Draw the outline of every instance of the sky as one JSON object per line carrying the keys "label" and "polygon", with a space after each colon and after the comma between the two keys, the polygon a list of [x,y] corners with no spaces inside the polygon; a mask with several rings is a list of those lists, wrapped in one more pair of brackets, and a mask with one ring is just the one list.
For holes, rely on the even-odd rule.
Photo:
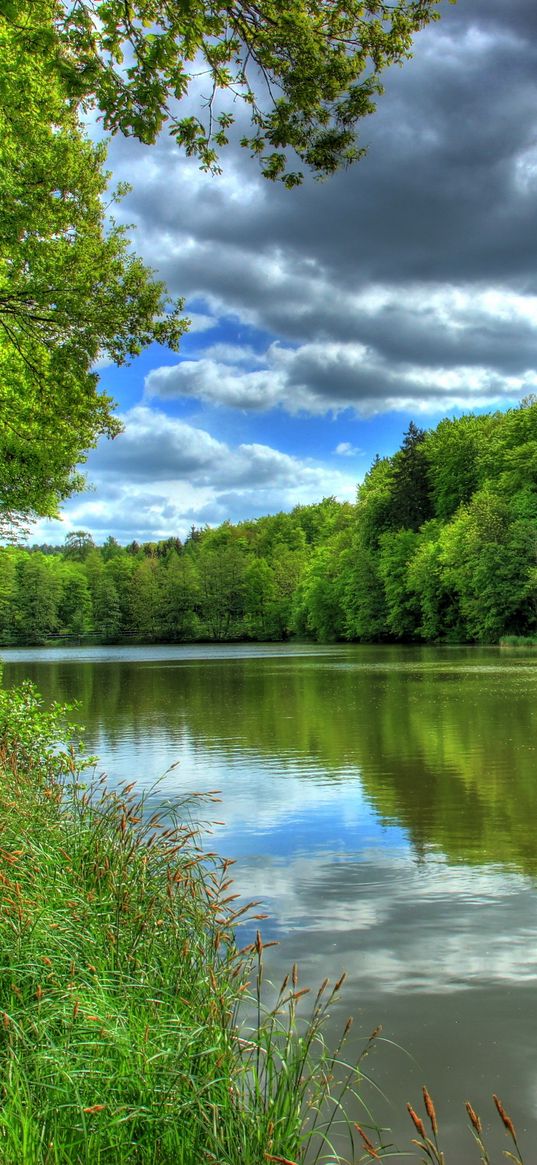
{"label": "sky", "polygon": [[204,175],[165,132],[153,147],[116,136],[110,143],[108,163],[115,181],[128,181],[132,188],[115,217],[134,225],[134,248],[177,295],[184,296],[191,327],[178,355],[155,345],[127,368],[102,367],[101,387],[115,398],[125,433],[90,452],[85,469],[92,489],[66,502],[61,521],[37,522],[29,541],[61,543],[70,529],[87,529],[99,545],[111,534],[123,544],[187,535],[190,528],[251,519],[331,496],[351,502],[374,457],[396,451],[411,419],[425,429],[460,413],[510,407],[537,388],[537,4],[532,0],[440,0],[441,19],[416,35],[412,59],[386,73],[376,113],[361,123],[360,144],[367,146],[367,157],[323,183],[309,177],[294,191],[264,180],[244,149],[231,145],[224,154],[222,176]]}

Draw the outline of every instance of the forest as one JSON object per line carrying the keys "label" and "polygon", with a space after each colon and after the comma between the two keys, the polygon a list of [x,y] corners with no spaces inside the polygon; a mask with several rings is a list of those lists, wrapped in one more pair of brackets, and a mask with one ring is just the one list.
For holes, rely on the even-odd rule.
{"label": "forest", "polygon": [[537,631],[537,400],[532,396],[505,412],[474,414],[444,420],[429,432],[411,422],[395,455],[376,459],[358,488],[355,505],[330,498],[274,515],[213,528],[193,529],[183,543],[177,538],[122,547],[110,536],[100,548],[86,531],[69,532],[62,547],[7,545],[0,549],[0,644],[43,644],[60,640],[86,642],[282,641],[292,637],[324,641],[470,643],[493,644],[508,636],[534,636]]}

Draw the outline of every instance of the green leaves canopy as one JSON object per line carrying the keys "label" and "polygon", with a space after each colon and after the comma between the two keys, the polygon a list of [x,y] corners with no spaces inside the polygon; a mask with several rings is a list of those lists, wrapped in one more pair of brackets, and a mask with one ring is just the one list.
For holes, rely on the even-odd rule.
{"label": "green leaves canopy", "polygon": [[[436,16],[437,0],[304,0],[233,0],[229,2],[158,0],[48,0],[55,36],[52,49],[70,94],[102,110],[105,128],[153,142],[168,117],[171,132],[187,153],[198,157],[205,168],[214,169],[240,104],[247,107],[250,124],[241,144],[260,159],[263,175],[294,185],[301,180],[300,172],[288,169],[285,151],[290,148],[314,172],[323,176],[360,156],[355,129],[361,118],[373,111],[383,69],[409,55],[413,34]],[[28,43],[40,32],[27,26],[25,33]],[[15,13],[16,1],[3,6]],[[189,111],[182,103],[189,96]]]}
{"label": "green leaves canopy", "polygon": [[[103,199],[109,176],[103,168],[105,149],[89,142],[81,132],[76,109],[57,70],[57,42],[45,19],[53,13],[51,4],[38,0],[30,6],[10,4],[11,21],[0,18],[0,251],[0,511],[3,525],[15,515],[54,515],[59,501],[81,486],[82,478],[73,469],[102,434],[113,437],[121,427],[111,412],[113,401],[98,390],[97,361],[123,363],[155,339],[176,348],[184,324],[179,318],[180,305],[168,301],[162,284],[154,281],[149,270],[131,253],[126,232],[112,223],[105,231]],[[28,36],[33,38],[33,53],[28,52]]]}

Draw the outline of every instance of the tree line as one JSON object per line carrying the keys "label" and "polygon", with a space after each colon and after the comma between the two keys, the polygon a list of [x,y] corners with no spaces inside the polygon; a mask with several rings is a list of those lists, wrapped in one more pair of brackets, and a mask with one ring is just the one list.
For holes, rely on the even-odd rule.
{"label": "tree line", "polygon": [[122,547],[110,536],[100,548],[84,530],[69,533],[62,548],[7,546],[0,550],[0,640],[1,644],[40,644],[59,638],[112,642],[125,640],[170,642],[250,640],[281,641],[294,636],[322,641],[461,642],[496,643],[504,635],[534,635],[537,630],[537,401],[529,397],[516,409],[444,420],[428,433],[411,423],[396,454],[375,460],[358,490],[356,504],[339,503],[333,498],[255,520],[200,530],[193,528],[184,543],[177,538]]}

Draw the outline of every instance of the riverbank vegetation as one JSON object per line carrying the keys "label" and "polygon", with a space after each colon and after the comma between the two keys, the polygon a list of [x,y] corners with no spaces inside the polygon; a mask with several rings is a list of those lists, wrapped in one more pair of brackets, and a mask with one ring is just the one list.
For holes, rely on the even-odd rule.
{"label": "riverbank vegetation", "polygon": [[391,457],[377,458],[359,487],[355,506],[332,499],[255,520],[192,531],[183,544],[178,538],[121,547],[110,537],[100,549],[84,531],[68,534],[64,547],[5,548],[0,551],[0,644],[40,644],[61,636],[96,642],[228,640],[284,640],[292,636],[321,640],[496,643],[508,636],[529,637],[537,634],[537,403],[531,397],[509,411],[447,419],[427,433],[411,423],[400,449]]}
{"label": "riverbank vegetation", "polygon": [[[188,806],[147,806],[131,786],[111,792],[102,778],[88,786],[74,750],[57,751],[57,741],[66,730],[58,707],[45,714],[34,688],[27,686],[0,694],[0,1090],[0,1160],[3,1165],[142,1165],[263,1164],[270,1161],[307,1159],[340,1161],[330,1142],[345,1127],[351,1157],[356,1129],[342,1114],[341,1095],[354,1093],[361,1080],[360,1067],[341,1063],[341,1044],[330,1053],[323,1039],[323,1027],[342,984],[323,985],[309,1008],[309,1019],[298,1019],[297,1004],[303,994],[295,967],[267,1007],[268,989],[263,982],[263,942],[255,933],[254,908],[236,903],[227,864],[206,852]],[[238,950],[237,925],[245,917],[253,940]]]}
{"label": "riverbank vegetation", "polygon": [[[64,711],[57,704],[45,713],[35,688],[28,684],[0,692],[0,1080],[0,1162],[4,1165],[245,1165],[339,1164],[408,1157],[408,1149],[394,1147],[388,1130],[377,1128],[364,1105],[364,1062],[380,1032],[366,1039],[358,1062],[345,1063],[343,1050],[350,1022],[331,1051],[323,1032],[345,976],[332,987],[325,981],[310,1003],[295,966],[276,992],[264,981],[262,937],[256,929],[255,906],[236,901],[227,863],[207,852],[207,836],[192,819],[205,811],[201,801],[173,805],[158,798],[158,789],[145,802],[130,784],[112,792],[71,747],[57,747],[66,734]],[[432,1098],[423,1088],[424,1114],[409,1104],[409,1144],[424,1162],[445,1165],[441,1130]],[[507,1140],[506,1158],[524,1165],[517,1131],[500,1098],[493,1097]],[[468,1101],[466,1109],[478,1159],[491,1165],[482,1121]],[[241,922],[246,924],[246,946],[238,948]]]}

